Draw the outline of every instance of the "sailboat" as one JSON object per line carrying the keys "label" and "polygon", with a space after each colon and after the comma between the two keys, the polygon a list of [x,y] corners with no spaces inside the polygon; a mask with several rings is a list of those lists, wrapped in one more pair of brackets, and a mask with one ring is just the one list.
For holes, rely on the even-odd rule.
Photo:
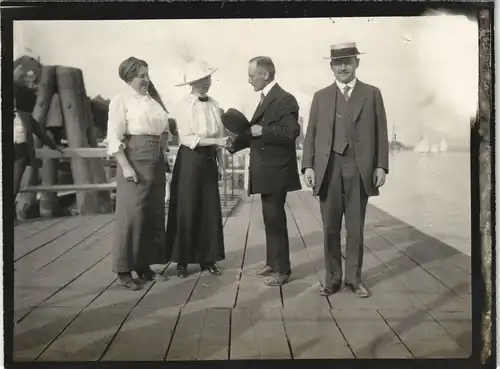
{"label": "sailboat", "polygon": [[415,152],[423,153],[427,153],[431,152],[431,146],[428,138],[426,137],[424,137],[420,142],[414,149]]}
{"label": "sailboat", "polygon": [[395,125],[395,121],[393,121],[393,135],[392,139],[389,144],[390,151],[401,151],[405,149],[406,148],[404,144],[397,140],[396,129]]}
{"label": "sailboat", "polygon": [[447,152],[449,147],[448,148],[448,143],[446,137],[443,137],[440,142],[439,147],[439,152]]}

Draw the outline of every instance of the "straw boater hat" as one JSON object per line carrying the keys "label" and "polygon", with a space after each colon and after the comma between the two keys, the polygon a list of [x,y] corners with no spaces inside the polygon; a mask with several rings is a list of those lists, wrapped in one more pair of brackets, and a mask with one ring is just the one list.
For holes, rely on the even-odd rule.
{"label": "straw boater hat", "polygon": [[183,77],[183,82],[175,86],[183,86],[188,85],[207,77],[213,74],[219,68],[213,68],[208,65],[205,61],[201,60],[192,60],[187,66]]}
{"label": "straw boater hat", "polygon": [[325,58],[326,59],[332,59],[330,60],[349,57],[365,54],[366,53],[360,53],[358,50],[355,42],[350,42],[346,43],[342,43],[331,45],[330,50],[330,56]]}

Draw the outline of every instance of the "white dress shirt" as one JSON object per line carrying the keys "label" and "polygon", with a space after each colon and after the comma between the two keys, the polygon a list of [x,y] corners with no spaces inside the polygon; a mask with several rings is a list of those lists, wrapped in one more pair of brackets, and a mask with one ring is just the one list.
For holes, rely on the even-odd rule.
{"label": "white dress shirt", "polygon": [[263,88],[262,93],[265,95],[263,96],[267,96],[271,89],[275,86],[277,82],[274,79],[273,81]]}
{"label": "white dress shirt", "polygon": [[120,146],[124,147],[125,145],[123,141],[124,135],[160,135],[165,132],[168,132],[168,116],[159,103],[154,100],[149,94],[145,95],[140,94],[132,90],[116,96],[110,102],[108,117],[108,129],[107,134],[108,154],[113,155],[119,151]]}
{"label": "white dress shirt", "polygon": [[357,81],[357,78],[354,78],[353,80],[346,84],[338,81],[337,79],[336,82],[336,83],[342,93],[344,93],[346,85],[350,87],[350,88],[347,92],[347,98],[351,98],[350,97]]}
{"label": "white dress shirt", "polygon": [[221,119],[221,113],[219,105],[213,98],[208,97],[209,100],[205,102],[200,101],[197,95],[190,93],[177,104],[173,112],[173,115],[177,121],[177,126],[180,144],[193,149],[197,146],[202,138],[212,138],[223,137],[223,127]]}

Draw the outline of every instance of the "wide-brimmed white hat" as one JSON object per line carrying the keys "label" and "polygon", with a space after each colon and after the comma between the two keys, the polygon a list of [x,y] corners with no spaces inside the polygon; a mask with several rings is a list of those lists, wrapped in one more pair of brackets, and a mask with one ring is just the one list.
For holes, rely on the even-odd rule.
{"label": "wide-brimmed white hat", "polygon": [[208,65],[209,64],[202,60],[194,60],[189,62],[184,73],[183,79],[182,83],[175,85],[178,86],[183,86],[188,85],[207,77],[213,74],[219,68],[213,68]]}

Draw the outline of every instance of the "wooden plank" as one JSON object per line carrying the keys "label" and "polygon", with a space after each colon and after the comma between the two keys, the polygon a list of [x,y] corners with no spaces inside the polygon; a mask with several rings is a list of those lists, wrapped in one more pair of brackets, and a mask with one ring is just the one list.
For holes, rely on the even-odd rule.
{"label": "wooden plank", "polygon": [[205,320],[202,333],[200,339],[200,343],[198,355],[198,360],[225,360],[229,359],[229,351],[230,319],[231,309],[214,309],[208,308],[206,311]]}
{"label": "wooden plank", "polygon": [[[176,309],[178,310],[187,304],[191,296],[193,289],[198,282],[200,272],[198,266],[189,264],[188,267],[188,277],[184,279],[180,279],[175,275],[176,271],[176,264],[170,264],[163,274],[169,280],[159,283],[155,283],[148,293],[140,300],[138,307],[145,308],[161,308]],[[117,290],[118,296],[121,292]]]}
{"label": "wooden plank", "polygon": [[19,223],[14,229],[16,243],[32,236],[37,233],[49,228],[54,225],[64,220],[66,218],[54,218],[50,219],[35,219],[26,221]]}
{"label": "wooden plank", "polygon": [[193,360],[197,360],[200,346],[200,341],[203,328],[207,311],[206,309],[181,309],[181,314],[176,328],[174,333],[173,338],[166,357],[166,361],[176,361],[180,360],[184,361]]}
{"label": "wooden plank", "polygon": [[[78,307],[83,308],[87,306],[108,288],[116,279],[116,275],[111,272],[112,262],[111,254],[100,261],[64,288],[42,303],[41,306],[61,306]],[[103,242],[112,238],[108,236],[103,238]]]}
{"label": "wooden plank", "polygon": [[290,193],[287,201],[294,216],[300,234],[310,259],[313,267],[317,273],[320,284],[317,289],[319,294],[320,285],[324,284],[325,276],[324,241],[323,229],[320,218],[319,219],[311,209],[318,204],[309,204],[309,202],[314,202],[315,200],[310,194],[302,192]]}
{"label": "wooden plank", "polygon": [[92,190],[101,191],[106,191],[115,190],[117,187],[116,181],[109,183],[100,183],[78,184],[49,185],[31,186],[27,186],[20,189],[20,192],[52,192],[75,191],[88,191]]}
{"label": "wooden plank", "polygon": [[445,312],[429,311],[430,315],[448,332],[467,353],[471,354],[472,350],[472,323],[471,314],[460,312]]}
{"label": "wooden plank", "polygon": [[30,237],[19,241],[14,236],[14,261],[17,261],[31,252],[46,245],[69,232],[74,228],[91,219],[94,216],[87,216],[83,217],[68,217],[48,228]]}
{"label": "wooden plank", "polygon": [[291,345],[294,359],[346,359],[354,358],[353,354],[342,334],[336,325],[327,307],[318,307],[312,310],[309,306],[305,307],[298,304],[292,307],[285,306],[283,313],[286,331]]}
{"label": "wooden plank", "polygon": [[[375,237],[365,241],[366,246],[376,255],[376,257],[380,260],[413,292],[442,293],[449,291],[447,287],[438,280],[428,273],[417,264],[402,253],[395,247],[388,248],[382,251],[376,251],[371,248],[371,243]],[[380,236],[379,242],[388,242]]]}
{"label": "wooden plank", "polygon": [[39,249],[22,258],[15,263],[15,268],[18,270],[36,270],[43,267],[80,243],[97,231],[105,226],[113,220],[113,216],[108,214],[104,215],[99,215],[90,219],[78,227],[72,229],[62,236],[44,246],[43,249]]}
{"label": "wooden plank", "polygon": [[244,360],[259,359],[261,358],[258,340],[255,330],[253,328],[254,323],[252,320],[252,313],[251,308],[240,308],[232,309],[231,316],[231,335],[230,358],[232,360]]}
{"label": "wooden plank", "polygon": [[41,358],[44,360],[67,360],[71,356],[71,360],[84,361],[91,361],[100,360],[130,313],[132,309],[154,284],[154,282],[140,291],[135,291],[127,290],[122,287],[115,284],[105,288],[103,292],[93,299],[67,328],[47,350]]}
{"label": "wooden plank", "polygon": [[162,361],[164,360],[173,330],[178,318],[179,309],[175,308],[163,308],[159,306],[136,306],[132,311],[102,359],[102,361]]}
{"label": "wooden plank", "polygon": [[223,272],[221,276],[215,276],[205,271],[202,273],[189,302],[189,307],[198,306],[207,308],[218,307],[223,307],[230,308],[234,306],[240,282],[241,271],[246,241],[246,236],[250,221],[251,202],[245,202],[234,216],[228,218],[224,226],[225,260],[218,263]]}
{"label": "wooden plank", "polygon": [[288,204],[291,209],[287,209],[287,225],[290,241],[290,257],[292,268],[292,277],[289,283],[282,287],[283,303],[284,307],[306,304],[309,309],[316,310],[320,310],[323,308],[329,308],[328,298],[319,295],[319,289],[320,285],[319,275],[315,268],[314,263],[311,259],[296,223],[295,214],[300,211],[295,205],[294,200],[298,200],[293,194],[289,194]]}
{"label": "wooden plank", "polygon": [[39,358],[40,361],[98,361],[120,326],[130,311],[130,308],[125,306],[103,306],[97,308],[84,310],[47,349]]}
{"label": "wooden plank", "polygon": [[457,343],[448,332],[444,329],[425,311],[389,311],[381,310],[380,313],[391,327],[396,333],[416,358],[461,358],[468,357],[468,352]]}
{"label": "wooden plank", "polygon": [[384,321],[377,311],[371,310],[332,310],[332,314],[338,325],[348,342],[356,358],[412,358],[412,355],[398,337]]}
{"label": "wooden plank", "polygon": [[33,285],[44,286],[49,285],[60,286],[64,286],[111,252],[112,248],[110,244],[103,243],[103,239],[112,233],[114,226],[112,222],[100,229],[68,252],[41,269],[30,272],[16,270],[15,281],[15,287],[22,286]]}
{"label": "wooden plank", "polygon": [[231,352],[230,356],[231,360],[252,359],[291,359],[291,355],[282,319],[280,307],[253,308],[234,308],[231,323]]}
{"label": "wooden plank", "polygon": [[265,231],[262,216],[262,210],[260,196],[256,197],[254,196],[251,208],[250,223],[250,227],[245,252],[245,256],[241,279],[238,291],[238,296],[235,307],[263,307],[282,306],[280,288],[270,287],[265,284],[262,277],[256,275],[257,271],[264,266],[263,260],[265,260],[266,254],[266,250]]}
{"label": "wooden plank", "polygon": [[57,335],[61,333],[70,322],[81,310],[77,308],[46,307],[36,309],[25,319],[21,323],[14,325],[14,336],[13,340],[14,352],[14,361],[34,361],[51,342]]}

